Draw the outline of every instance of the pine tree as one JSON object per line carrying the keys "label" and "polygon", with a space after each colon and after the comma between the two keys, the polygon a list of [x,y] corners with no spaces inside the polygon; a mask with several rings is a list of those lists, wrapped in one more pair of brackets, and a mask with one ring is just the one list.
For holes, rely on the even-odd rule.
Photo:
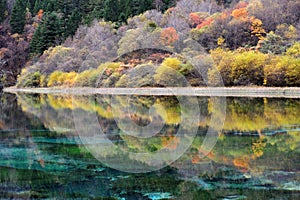
{"label": "pine tree", "polygon": [[131,0],[119,0],[118,6],[118,10],[119,10],[117,14],[118,16],[118,20],[122,22],[124,22],[124,20],[121,20],[125,18],[125,20],[129,17],[132,12],[131,9]]}
{"label": "pine tree", "polygon": [[37,0],[28,0],[27,3],[27,8],[32,12],[34,8],[35,5],[35,1]]}
{"label": "pine tree", "polygon": [[167,10],[168,8],[176,6],[176,0],[163,0],[164,5],[163,10]]}
{"label": "pine tree", "polygon": [[105,0],[104,3],[104,16],[105,20],[110,21],[117,22],[119,18],[119,2],[115,0]]}
{"label": "pine tree", "polygon": [[42,10],[42,5],[41,0],[36,0],[34,5],[33,12],[32,12],[34,15],[38,13],[41,8]]}
{"label": "pine tree", "polygon": [[42,31],[43,36],[42,37],[44,43],[43,50],[45,50],[49,48],[51,46],[60,44],[62,40],[63,31],[62,27],[62,23],[61,20],[56,12],[51,12],[51,13],[46,15],[45,20],[43,23],[43,27]]}
{"label": "pine tree", "polygon": [[41,25],[39,25],[36,30],[31,40],[30,45],[30,52],[33,54],[39,54],[43,52],[43,43],[42,39],[43,33],[42,27],[43,28]]}
{"label": "pine tree", "polygon": [[139,6],[139,9],[137,14],[142,13],[148,10],[153,8],[153,0],[138,0],[139,4],[138,2]]}
{"label": "pine tree", "polygon": [[25,21],[26,6],[27,2],[22,0],[16,0],[16,1],[12,10],[11,18],[10,20],[10,24],[12,28],[12,32],[14,33],[18,33],[22,34],[24,29]]}
{"label": "pine tree", "polygon": [[56,12],[51,12],[50,14],[46,13],[42,21],[39,25],[31,41],[30,45],[30,49],[31,53],[35,53],[40,54],[42,53],[50,47],[61,43],[63,38],[63,31],[62,22],[60,18]]}
{"label": "pine tree", "polygon": [[6,0],[0,0],[0,23],[4,20],[6,16],[5,15],[7,7],[6,6]]}
{"label": "pine tree", "polygon": [[122,11],[119,16],[119,20],[117,21],[122,22],[126,22],[127,17],[126,16]]}
{"label": "pine tree", "polygon": [[68,19],[67,24],[66,22],[66,27],[64,35],[65,37],[66,38],[71,35],[74,35],[78,27],[81,20],[81,16],[79,10],[76,8],[75,8],[72,13]]}

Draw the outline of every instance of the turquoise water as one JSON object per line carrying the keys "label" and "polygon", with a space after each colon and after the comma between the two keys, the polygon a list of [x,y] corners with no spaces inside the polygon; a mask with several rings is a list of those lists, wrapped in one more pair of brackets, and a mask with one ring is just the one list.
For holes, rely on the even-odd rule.
{"label": "turquoise water", "polygon": [[[1,94],[0,119],[0,197],[6,199],[30,198],[87,199],[275,199],[300,199],[300,164],[299,160],[300,150],[299,146],[300,136],[300,99],[234,98],[226,98],[226,116],[222,130],[218,132],[217,142],[211,152],[206,152],[202,147],[208,129],[211,125],[211,115],[221,116],[223,110],[212,106],[213,98],[205,97],[197,98],[200,117],[197,123],[197,130],[190,145],[179,158],[160,169],[146,173],[130,173],[114,169],[120,167],[143,167],[151,169],[156,163],[138,157],[130,156],[128,152],[134,153],[141,152],[151,155],[165,148],[173,153],[188,136],[178,137],[177,133],[181,125],[184,131],[190,131],[188,127],[181,124],[182,106],[175,97],[133,96],[130,101],[122,96],[115,98],[112,106],[111,98],[104,96],[82,96],[78,97],[43,95],[19,95]],[[143,128],[155,120],[143,107],[149,108],[156,103],[161,104],[165,109],[164,113],[157,109],[157,117],[165,123],[159,133],[147,138],[141,138],[128,134],[118,123],[122,119],[129,130],[132,126],[128,119]],[[89,135],[95,128],[90,121],[90,116],[95,116],[107,140],[95,140]],[[104,146],[108,140],[116,147],[116,152],[94,151],[95,144]],[[118,156],[124,157],[124,162],[119,162],[117,167],[109,162]],[[136,109],[129,116],[125,108],[132,104]],[[88,131],[85,135],[78,126],[78,121]]]}

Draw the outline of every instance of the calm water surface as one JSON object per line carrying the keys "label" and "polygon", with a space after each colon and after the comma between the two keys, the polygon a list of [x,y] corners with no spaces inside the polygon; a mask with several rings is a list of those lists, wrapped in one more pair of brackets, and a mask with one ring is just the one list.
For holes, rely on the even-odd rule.
{"label": "calm water surface", "polygon": [[[225,104],[218,107],[212,105],[217,98],[199,97],[195,99],[199,105],[199,118],[193,141],[179,159],[157,171],[146,173],[127,173],[115,169],[105,159],[113,160],[117,155],[131,163],[117,163],[123,167],[142,166],[151,168],[157,163],[129,154],[140,152],[151,155],[166,149],[172,152],[176,152],[177,147],[190,136],[180,137],[176,134],[181,128],[188,133],[191,127],[182,123],[182,106],[178,98],[163,96],[115,96],[113,102],[111,96],[63,96],[32,94],[1,94],[0,109],[0,198],[54,198],[63,199],[67,198],[125,199],[299,199],[300,185],[300,99],[258,98],[225,98]],[[211,125],[212,115],[222,117],[223,109],[226,109],[226,117],[222,131],[218,131],[217,143],[211,152],[206,152],[202,147],[208,129]],[[142,128],[150,124],[159,127],[163,121],[163,125],[156,134],[145,138],[129,134]],[[96,129],[90,121],[92,115],[95,118],[106,140],[92,141],[90,135]],[[104,146],[107,141],[114,145],[116,151],[93,151],[95,144]],[[164,112],[159,106],[153,107],[154,117],[150,115],[148,109],[157,104],[164,106]],[[104,158],[104,162],[100,162],[100,158]]]}

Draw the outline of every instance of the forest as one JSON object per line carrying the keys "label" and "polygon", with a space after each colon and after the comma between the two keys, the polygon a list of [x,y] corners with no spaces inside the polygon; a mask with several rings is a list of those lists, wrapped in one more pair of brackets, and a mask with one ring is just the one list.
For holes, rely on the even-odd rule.
{"label": "forest", "polygon": [[[217,86],[300,86],[300,0],[183,0],[27,0],[0,0],[0,73],[1,87],[17,85],[19,87],[119,87],[202,86],[206,85]],[[183,75],[188,82],[181,81]]]}

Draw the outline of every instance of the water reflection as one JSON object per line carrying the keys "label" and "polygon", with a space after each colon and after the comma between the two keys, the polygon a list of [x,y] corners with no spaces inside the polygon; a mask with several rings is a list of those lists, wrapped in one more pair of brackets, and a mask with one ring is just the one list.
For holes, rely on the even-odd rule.
{"label": "water reflection", "polygon": [[[299,99],[236,98],[227,98],[226,118],[223,130],[219,132],[218,142],[210,153],[201,147],[211,120],[212,113],[221,113],[221,109],[212,105],[214,99],[203,97],[197,98],[200,116],[197,125],[198,129],[197,134],[189,148],[180,158],[170,166],[156,172],[145,174],[128,174],[111,169],[99,162],[82,141],[75,127],[74,110],[79,110],[83,120],[93,113],[96,113],[97,119],[107,138],[119,149],[126,152],[134,152],[154,153],[166,147],[171,151],[175,150],[184,138],[176,136],[181,120],[181,108],[177,98],[169,97],[133,96],[129,102],[136,107],[142,106],[149,108],[157,102],[164,106],[164,112],[157,108],[155,117],[165,122],[159,133],[152,137],[146,138],[140,138],[124,133],[115,121],[129,119],[141,126],[146,126],[154,120],[146,109],[136,109],[134,113],[130,115],[122,110],[128,105],[128,101],[122,96],[116,96],[113,108],[111,102],[111,98],[107,96],[79,96],[75,97],[67,96],[18,94],[17,98],[13,95],[2,95],[1,100],[1,108],[0,127],[1,131],[0,154],[0,193],[2,197],[25,198],[35,198],[59,196],[64,197],[105,197],[134,199],[138,198],[145,199],[187,198],[192,199],[235,199],[246,198],[253,199],[270,198],[287,199],[296,198],[299,191],[299,179],[300,103]],[[151,164],[127,155],[129,160],[136,165],[151,165]],[[107,151],[101,151],[101,156],[108,158],[113,157],[115,152]],[[88,130],[93,130],[92,127],[84,127]],[[201,154],[207,155],[204,159]],[[183,125],[184,129],[190,128]]]}

